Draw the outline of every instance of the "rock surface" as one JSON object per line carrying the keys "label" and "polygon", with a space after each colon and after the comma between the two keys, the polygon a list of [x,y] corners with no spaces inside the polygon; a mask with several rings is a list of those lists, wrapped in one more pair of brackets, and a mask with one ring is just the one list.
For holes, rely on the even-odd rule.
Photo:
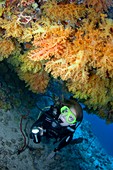
{"label": "rock surface", "polygon": [[[86,121],[84,120],[81,125],[76,131],[74,138],[82,137],[84,138],[82,143],[76,144],[71,144],[66,147],[61,151],[55,155],[52,159],[48,159],[48,156],[51,152],[55,145],[53,145],[53,140],[46,141],[44,138],[40,144],[35,144],[26,136],[27,142],[27,146],[25,150],[19,154],[18,153],[18,149],[22,148],[23,144],[24,145],[23,141],[23,137],[20,131],[19,125],[20,121],[20,115],[17,115],[17,111],[15,110],[5,112],[7,111],[0,110],[0,145],[0,169],[3,170],[58,170],[64,170],[68,169],[69,170],[87,170],[85,169],[92,170],[96,169],[99,170],[112,170],[113,168],[113,158],[106,154],[104,150],[99,143],[97,139],[93,134],[91,130],[90,124]],[[31,119],[23,119],[23,123],[22,125],[24,134],[26,131],[26,135],[29,133],[29,129],[34,121]]]}

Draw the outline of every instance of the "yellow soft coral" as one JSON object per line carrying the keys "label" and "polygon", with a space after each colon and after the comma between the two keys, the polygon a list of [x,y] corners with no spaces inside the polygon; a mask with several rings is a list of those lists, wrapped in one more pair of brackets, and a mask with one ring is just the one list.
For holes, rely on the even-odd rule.
{"label": "yellow soft coral", "polygon": [[12,18],[12,22],[11,20],[8,20],[0,18],[0,27],[6,30],[5,38],[6,37],[10,37],[11,36],[15,38],[21,37],[23,32],[23,30],[22,26],[18,23],[17,22],[18,17],[14,15]]}
{"label": "yellow soft coral", "polygon": [[85,63],[87,63],[87,61],[84,57],[84,51],[80,50],[82,51],[77,52],[79,53],[73,54],[69,54],[69,57],[68,54],[66,59],[66,56],[62,57],[62,58],[55,61],[53,60],[47,62],[46,65],[45,70],[49,72],[51,72],[52,75],[56,78],[60,77],[59,76],[64,80],[72,79],[78,81],[76,80],[87,81],[88,74],[87,70],[87,66],[86,68]]}
{"label": "yellow soft coral", "polygon": [[109,77],[113,78],[113,43],[111,40],[109,43],[109,40],[104,48],[103,46],[103,56],[101,57],[100,58],[98,63],[96,64],[98,69],[97,70],[97,74],[101,76],[102,77]]}
{"label": "yellow soft coral", "polygon": [[15,45],[11,40],[7,39],[1,39],[0,42],[0,60],[1,62],[4,58],[8,58],[10,54],[12,54],[15,49]]}
{"label": "yellow soft coral", "polygon": [[31,71],[29,72],[35,73],[39,72],[41,70],[42,66],[41,62],[36,61],[32,61],[25,55],[27,54],[23,55],[19,57],[19,61],[21,62],[20,67],[20,68],[22,72],[26,72]]}
{"label": "yellow soft coral", "polygon": [[89,61],[89,68],[91,67],[95,69],[96,69],[97,73],[96,74],[104,78],[105,77],[113,77],[113,30],[112,32],[113,25],[113,21],[104,17],[102,19],[100,16],[101,22],[102,23],[99,23],[98,29],[91,23],[84,22],[83,26],[78,30],[84,31],[83,32],[82,36],[78,33],[81,31],[78,31],[76,35],[77,36],[77,40],[76,38],[75,42],[80,48],[85,50],[85,57],[86,55]]}
{"label": "yellow soft coral", "polygon": [[32,30],[33,32],[33,29],[29,27],[27,29],[25,26],[21,25],[21,24],[18,20],[18,16],[15,15],[14,14],[10,20],[0,18],[0,27],[3,29],[5,29],[5,35],[2,37],[8,38],[6,37],[10,37],[17,38],[19,40],[17,41],[23,42],[27,42],[31,41],[31,40],[33,37],[32,33],[33,34]]}
{"label": "yellow soft coral", "polygon": [[112,95],[109,88],[110,88],[110,83],[109,79],[105,79],[105,80],[101,78],[96,75],[92,75],[91,77],[90,75],[88,82],[84,84],[78,81],[69,81],[67,84],[67,88],[68,86],[69,91],[73,93],[75,98],[84,99],[86,100],[85,103],[89,108],[93,107],[93,109],[102,108],[102,107],[106,107],[109,101],[111,101],[112,97]]}
{"label": "yellow soft coral", "polygon": [[49,77],[47,73],[44,71],[39,72],[37,73],[33,73],[27,72],[25,73],[20,70],[19,72],[18,70],[18,74],[21,80],[24,80],[27,85],[25,86],[28,86],[31,91],[32,89],[32,92],[37,93],[44,93],[47,87],[49,81]]}
{"label": "yellow soft coral", "polygon": [[53,21],[59,22],[62,21],[67,21],[71,23],[75,23],[76,19],[79,19],[80,17],[84,17],[86,12],[86,10],[84,6],[82,5],[77,5],[74,3],[67,3],[69,4],[61,3],[57,3],[57,1],[53,0],[52,1],[50,0],[46,2],[41,8],[43,9],[43,13]]}

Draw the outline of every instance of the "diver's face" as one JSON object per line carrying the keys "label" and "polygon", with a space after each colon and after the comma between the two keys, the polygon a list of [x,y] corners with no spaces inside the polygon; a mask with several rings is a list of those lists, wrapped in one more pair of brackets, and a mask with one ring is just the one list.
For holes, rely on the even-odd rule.
{"label": "diver's face", "polygon": [[58,120],[59,118],[62,122],[59,124],[62,126],[68,126],[69,124],[66,119],[66,116],[65,116],[61,114],[60,113]]}
{"label": "diver's face", "polygon": [[59,115],[59,119],[63,122],[59,124],[63,125],[61,126],[65,126],[72,125],[76,122],[76,112],[74,108],[73,107],[69,108],[65,106],[61,109],[61,114]]}

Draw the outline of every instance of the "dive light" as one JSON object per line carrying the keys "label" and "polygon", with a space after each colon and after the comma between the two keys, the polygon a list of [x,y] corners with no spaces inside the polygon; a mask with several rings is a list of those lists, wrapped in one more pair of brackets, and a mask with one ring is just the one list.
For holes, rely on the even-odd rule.
{"label": "dive light", "polygon": [[39,132],[39,128],[37,127],[33,127],[32,132],[34,135],[36,143],[38,143],[38,137],[37,136]]}

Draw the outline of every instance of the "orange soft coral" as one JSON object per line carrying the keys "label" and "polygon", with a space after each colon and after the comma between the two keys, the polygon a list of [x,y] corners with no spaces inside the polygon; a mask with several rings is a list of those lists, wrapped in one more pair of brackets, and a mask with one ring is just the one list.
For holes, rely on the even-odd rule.
{"label": "orange soft coral", "polygon": [[[34,40],[34,44],[37,48],[31,51],[28,55],[29,58],[34,61],[44,61],[45,69],[47,72],[51,72],[52,75],[56,78],[60,76],[63,80],[73,79],[75,80],[79,80],[83,82],[86,82],[88,78],[88,73],[89,75],[92,68],[97,69],[97,74],[101,76],[106,77],[107,72],[112,78],[112,74],[109,73],[112,71],[113,66],[112,51],[113,47],[112,38],[112,33],[110,33],[105,36],[104,30],[98,29],[93,29],[94,25],[90,26],[90,22],[88,27],[88,25],[87,24],[87,29],[85,31],[86,26],[84,23],[83,27],[83,31],[82,29],[80,29],[76,32],[73,31],[75,30],[67,29],[62,28],[64,27],[59,26],[50,28],[48,31],[40,36],[36,36]],[[110,35],[109,41],[108,39],[108,35]],[[110,62],[105,62],[108,60]]]}
{"label": "orange soft coral", "polygon": [[59,58],[60,59],[62,54],[64,53],[64,49],[66,48],[66,39],[71,35],[72,31],[72,30],[68,28],[66,29],[65,29],[61,26],[52,26],[54,27],[50,26],[52,27],[48,30],[44,32],[46,33],[41,34],[41,36],[38,35],[34,37],[34,40],[33,45],[38,48],[35,48],[37,49],[31,50],[32,51],[28,54],[28,58],[29,58],[34,61],[47,60],[51,59],[54,55],[55,58]]}
{"label": "orange soft coral", "polygon": [[84,0],[84,4],[88,6],[89,7],[93,6],[92,7],[97,11],[95,12],[100,12],[107,11],[110,6],[113,6],[113,4],[112,0]]}
{"label": "orange soft coral", "polygon": [[48,72],[52,72],[50,73],[56,78],[60,76],[63,80],[66,80],[70,78],[76,79],[80,79],[81,77],[81,81],[87,79],[87,69],[85,63],[89,62],[88,61],[86,58],[86,55],[85,57],[84,52],[79,46],[72,42],[75,35],[74,31],[68,28],[65,29],[61,26],[54,27],[53,25],[46,33],[39,36],[34,39],[34,45],[38,48],[34,50],[33,50],[28,54],[28,58],[29,58],[34,61],[43,61],[45,66],[45,70]]}
{"label": "orange soft coral", "polygon": [[22,71],[18,71],[18,74],[21,80],[24,80],[27,85],[25,86],[29,86],[29,89],[33,91],[31,92],[38,93],[44,93],[47,87],[49,81],[49,77],[47,73],[44,71],[36,73],[33,73],[35,74],[29,72],[23,73]]}

